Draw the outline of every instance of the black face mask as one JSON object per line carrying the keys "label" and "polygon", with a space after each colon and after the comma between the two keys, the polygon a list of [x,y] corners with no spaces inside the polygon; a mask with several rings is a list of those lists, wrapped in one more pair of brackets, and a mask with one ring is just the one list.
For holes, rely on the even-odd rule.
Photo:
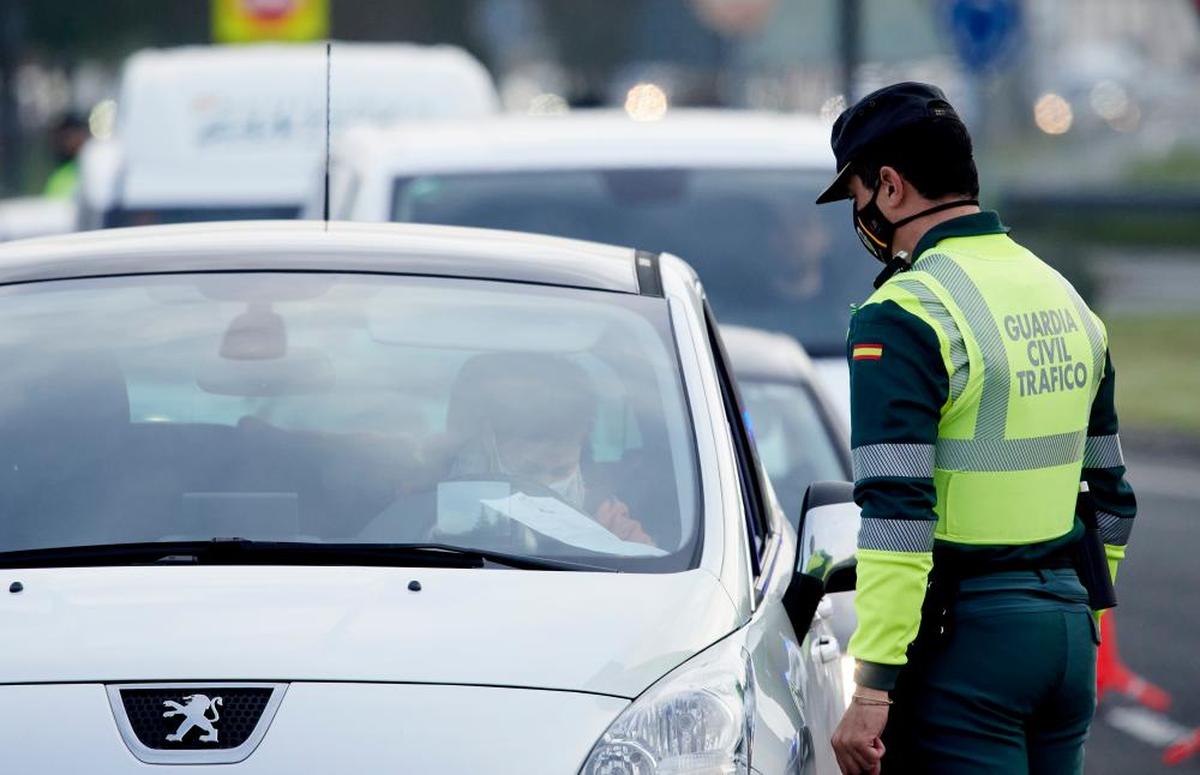
{"label": "black face mask", "polygon": [[861,208],[854,208],[852,216],[856,232],[867,251],[882,263],[889,264],[893,258],[892,244],[896,231],[901,227],[917,219],[936,212],[967,205],[979,205],[978,201],[973,199],[964,199],[939,204],[909,216],[893,223],[886,218],[879,208],[876,202],[880,188],[876,187],[868,203]]}

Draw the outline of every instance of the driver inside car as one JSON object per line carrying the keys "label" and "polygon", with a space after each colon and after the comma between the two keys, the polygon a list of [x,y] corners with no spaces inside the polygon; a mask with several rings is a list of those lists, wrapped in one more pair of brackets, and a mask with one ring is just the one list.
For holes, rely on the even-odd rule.
{"label": "driver inside car", "polygon": [[589,434],[596,414],[597,400],[585,370],[560,356],[538,353],[489,353],[471,358],[460,370],[450,398],[446,435],[436,441],[429,457],[442,457],[450,478],[499,476],[518,486],[532,483],[531,494],[542,488],[589,517],[623,540],[651,545],[655,542],[589,462]]}
{"label": "driver inside car", "polygon": [[[474,355],[461,367],[450,390],[445,431],[422,441],[409,437],[384,437],[369,432],[346,435],[281,429],[256,416],[242,417],[237,428],[263,441],[273,438],[295,451],[313,445],[323,450],[349,439],[360,453],[322,472],[322,477],[368,491],[366,483],[386,478],[389,504],[356,531],[358,540],[369,536],[393,541],[403,536],[415,540],[433,527],[412,515],[427,510],[421,499],[437,491],[439,483],[457,480],[502,480],[532,496],[552,496],[590,518],[622,540],[656,546],[656,542],[630,512],[612,484],[621,477],[605,474],[605,466],[591,463],[589,437],[599,404],[586,371],[561,356],[539,353],[502,352]],[[315,529],[317,534],[339,536],[338,529]]]}

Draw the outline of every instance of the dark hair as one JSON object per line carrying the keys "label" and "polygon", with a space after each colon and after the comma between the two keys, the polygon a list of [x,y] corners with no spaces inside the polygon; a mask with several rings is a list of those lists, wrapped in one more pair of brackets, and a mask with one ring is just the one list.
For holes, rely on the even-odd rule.
{"label": "dark hair", "polygon": [[89,123],[86,117],[77,113],[70,112],[61,116],[51,127],[52,131],[58,133],[74,130],[87,130],[89,127]]}
{"label": "dark hair", "polygon": [[927,199],[936,200],[952,195],[962,195],[976,198],[979,192],[978,174],[974,160],[971,139],[964,125],[957,120],[931,119],[901,128],[868,147],[855,162],[854,169],[867,187],[874,188],[877,184],[881,168],[885,166],[893,167]]}

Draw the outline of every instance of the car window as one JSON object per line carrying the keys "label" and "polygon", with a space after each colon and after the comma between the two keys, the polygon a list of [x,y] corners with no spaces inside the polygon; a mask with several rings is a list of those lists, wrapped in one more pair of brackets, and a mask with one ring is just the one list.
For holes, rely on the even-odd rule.
{"label": "car window", "polygon": [[270,220],[293,219],[298,216],[300,207],[292,205],[275,206],[221,207],[149,207],[115,208],[105,211],[102,226],[107,228],[167,224],[240,220]]}
{"label": "car window", "polygon": [[0,550],[124,542],[239,537],[265,540],[381,543],[440,542],[487,550],[578,559],[628,570],[669,570],[690,566],[699,532],[693,443],[664,300],[620,294],[467,280],[365,276],[246,273],[109,278],[13,286],[0,290],[0,347],[6,366],[0,386]]}
{"label": "car window", "polygon": [[396,181],[392,220],[509,229],[606,242],[679,255],[697,269],[715,311],[722,324],[735,323],[792,334],[815,356],[841,356],[851,304],[862,300],[879,268],[863,255],[849,223],[849,206],[817,207],[813,202],[829,176],[804,170],[674,169],[612,169],[608,170],[524,171],[424,176]]}
{"label": "car window", "polygon": [[847,479],[844,460],[839,450],[837,436],[828,426],[808,389],[796,384],[754,379],[740,376],[738,380],[741,394],[750,418],[752,432],[759,456],[790,522],[797,527],[804,493],[813,481]]}

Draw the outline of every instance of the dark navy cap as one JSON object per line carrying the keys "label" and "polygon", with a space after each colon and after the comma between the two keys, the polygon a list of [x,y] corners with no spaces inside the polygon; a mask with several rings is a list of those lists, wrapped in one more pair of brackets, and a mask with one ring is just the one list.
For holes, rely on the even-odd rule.
{"label": "dark navy cap", "polygon": [[850,198],[848,183],[851,174],[851,165],[865,149],[899,129],[929,119],[946,119],[961,122],[942,90],[935,86],[917,82],[901,82],[880,89],[868,95],[841,113],[833,125],[831,141],[838,172],[833,182],[815,201],[819,204]]}

